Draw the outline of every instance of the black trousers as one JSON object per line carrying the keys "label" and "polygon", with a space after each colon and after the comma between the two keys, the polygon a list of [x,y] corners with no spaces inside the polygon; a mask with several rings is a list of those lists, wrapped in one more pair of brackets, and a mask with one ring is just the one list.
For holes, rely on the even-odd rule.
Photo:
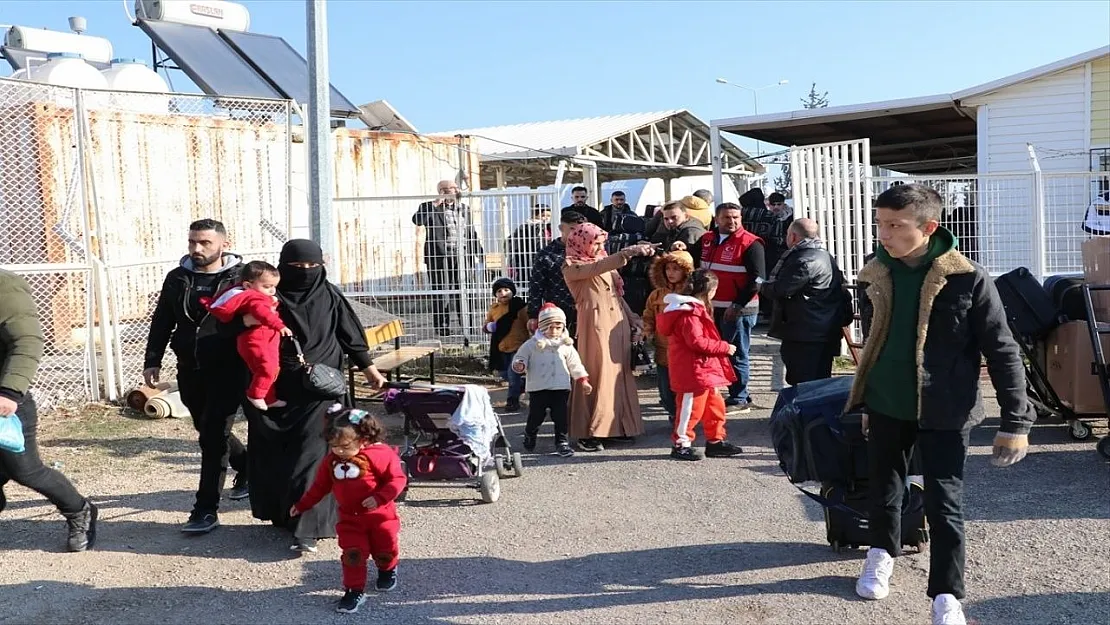
{"label": "black trousers", "polygon": [[783,340],[780,345],[780,354],[786,370],[785,379],[787,383],[792,386],[804,382],[830,378],[832,374],[832,366],[835,358],[840,352],[840,340],[825,342],[791,341]]}
{"label": "black trousers", "polygon": [[436,330],[443,331],[449,330],[452,304],[460,317],[460,322],[464,328],[461,317],[461,305],[460,296],[456,293],[446,293],[446,291],[461,289],[458,259],[456,253],[449,250],[446,255],[429,254],[425,259],[428,269],[430,282],[433,290],[440,292],[433,302],[433,323]]}
{"label": "black trousers", "polygon": [[529,392],[529,412],[525,429],[526,434],[533,437],[537,435],[541,426],[544,422],[548,411],[554,426],[556,443],[568,441],[568,405],[570,394],[570,390],[542,390]]}
{"label": "black trousers", "polygon": [[220,366],[196,370],[190,369],[178,372],[178,383],[183,403],[188,407],[199,435],[198,441],[201,451],[201,470],[194,511],[215,513],[218,508],[229,465],[242,475],[247,476],[247,447],[231,432],[238,410],[245,399],[245,390],[250,376],[243,362],[234,356],[233,361]]}
{"label": "black trousers", "polygon": [[17,454],[4,450],[0,450],[0,512],[7,502],[3,494],[3,487],[10,479],[43,495],[64,514],[74,514],[80,512],[87,501],[63,474],[44,465],[40,456],[37,441],[37,408],[32,396],[26,395],[17,408],[17,414],[21,422],[25,441],[25,452]]}
{"label": "black trousers", "polygon": [[964,599],[965,538],[962,508],[964,467],[969,440],[969,431],[920,430],[916,421],[907,421],[869,412],[868,454],[870,493],[872,512],[870,519],[873,547],[884,549],[893,556],[899,556],[901,544],[901,508],[911,455],[919,461],[924,480],[925,511],[930,533],[930,569],[927,594],[931,599],[941,594],[952,594],[958,599]]}

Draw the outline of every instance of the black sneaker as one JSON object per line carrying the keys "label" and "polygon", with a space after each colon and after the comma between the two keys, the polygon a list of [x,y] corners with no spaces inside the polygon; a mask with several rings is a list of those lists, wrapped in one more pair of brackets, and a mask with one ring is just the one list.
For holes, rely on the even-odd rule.
{"label": "black sneaker", "polygon": [[290,550],[305,553],[316,553],[318,549],[316,539],[308,538],[297,538],[294,543],[290,546]]}
{"label": "black sneaker", "polygon": [[558,456],[566,458],[573,456],[575,452],[571,447],[567,441],[561,441],[556,443],[555,449]]}
{"label": "black sneaker", "polygon": [[738,398],[730,397],[726,399],[725,403],[731,413],[737,414],[749,413],[751,410],[751,404],[750,400],[743,400]]}
{"label": "black sneaker", "polygon": [[731,443],[726,440],[725,441],[713,442],[707,443],[705,449],[705,456],[711,458],[732,457],[743,453],[742,448]]}
{"label": "black sneaker", "polygon": [[381,570],[378,573],[378,577],[376,583],[376,590],[380,592],[388,592],[395,589],[398,583],[398,578],[395,569],[387,571]]}
{"label": "black sneaker", "polygon": [[69,552],[82,552],[92,547],[95,541],[98,510],[96,506],[87,500],[84,507],[79,513],[66,515],[68,534],[67,547]]}
{"label": "black sneaker", "polygon": [[344,595],[337,604],[336,611],[340,613],[356,613],[365,601],[366,596],[362,590],[347,589]]}
{"label": "black sneaker", "polygon": [[182,533],[199,535],[205,534],[219,527],[220,523],[217,514],[213,513],[193,512],[190,516],[188,521],[181,529]]}
{"label": "black sneaker", "polygon": [[587,452],[597,452],[602,451],[605,449],[601,441],[595,438],[584,438],[577,441],[577,445],[580,450]]}
{"label": "black sneaker", "polygon": [[512,412],[518,412],[521,408],[521,404],[519,398],[511,398],[506,401],[505,410]]}
{"label": "black sneaker", "polygon": [[245,499],[249,497],[249,481],[245,474],[237,473],[234,480],[232,487],[228,494],[229,499],[235,501]]}
{"label": "black sneaker", "polygon": [[534,452],[537,442],[537,437],[534,435],[530,435],[526,433],[523,438],[523,442],[522,445],[525,450],[529,452]]}
{"label": "black sneaker", "polygon": [[677,460],[690,461],[698,461],[702,459],[702,455],[696,450],[691,447],[676,446],[672,450],[670,457]]}

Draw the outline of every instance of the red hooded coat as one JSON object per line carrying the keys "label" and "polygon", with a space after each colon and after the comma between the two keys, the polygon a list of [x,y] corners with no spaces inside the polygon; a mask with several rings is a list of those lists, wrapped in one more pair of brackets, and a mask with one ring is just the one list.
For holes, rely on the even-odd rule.
{"label": "red hooded coat", "polygon": [[728,358],[729,343],[722,340],[711,316],[700,299],[678,294],[669,294],[664,299],[665,307],[662,315],[657,318],[657,333],[668,337],[668,358],[671,389],[677,393],[700,393],[706,390],[730,385],[737,379]]}

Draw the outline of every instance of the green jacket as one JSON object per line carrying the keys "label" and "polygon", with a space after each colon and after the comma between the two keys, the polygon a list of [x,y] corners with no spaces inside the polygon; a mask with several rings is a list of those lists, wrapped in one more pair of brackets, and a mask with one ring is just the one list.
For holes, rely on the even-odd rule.
{"label": "green jacket", "polygon": [[27,392],[36,373],[43,351],[44,341],[36,307],[28,284],[20,275],[0,269],[0,395],[19,402]]}

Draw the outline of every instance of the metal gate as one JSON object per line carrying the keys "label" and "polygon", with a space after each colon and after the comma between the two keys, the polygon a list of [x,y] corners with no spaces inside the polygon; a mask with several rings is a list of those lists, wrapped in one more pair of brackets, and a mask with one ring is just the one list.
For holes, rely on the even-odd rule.
{"label": "metal gate", "polygon": [[853,281],[863,265],[864,258],[874,248],[875,236],[873,214],[869,138],[852,141],[793,147],[789,150],[795,215],[814,219],[819,225],[821,238],[837,260],[847,279]]}

